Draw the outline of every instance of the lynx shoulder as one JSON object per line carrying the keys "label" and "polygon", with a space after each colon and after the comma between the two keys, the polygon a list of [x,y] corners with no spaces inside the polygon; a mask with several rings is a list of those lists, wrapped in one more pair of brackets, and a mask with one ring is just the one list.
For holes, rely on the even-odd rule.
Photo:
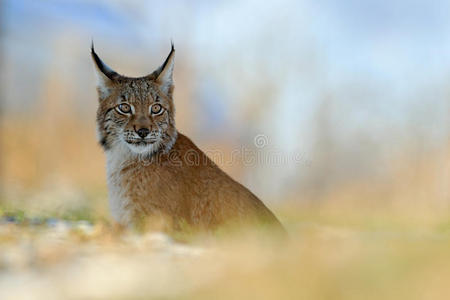
{"label": "lynx shoulder", "polygon": [[110,209],[114,219],[122,225],[132,224],[144,217],[162,217],[169,220],[176,227],[183,223],[195,227],[210,230],[226,224],[270,224],[282,229],[281,224],[269,209],[252,193],[225,173],[216,165],[187,137],[177,131],[174,120],[173,81],[173,74],[175,51],[172,44],[171,51],[162,65],[149,75],[137,78],[133,78],[120,75],[105,64],[98,56],[92,45],[91,52],[98,80],[97,86],[99,102],[97,114],[97,128],[99,141],[106,154]]}

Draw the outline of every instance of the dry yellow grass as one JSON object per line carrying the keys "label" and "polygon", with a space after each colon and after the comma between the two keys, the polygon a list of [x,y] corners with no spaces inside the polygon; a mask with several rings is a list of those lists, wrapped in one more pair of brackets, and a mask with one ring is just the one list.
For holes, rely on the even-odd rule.
{"label": "dry yellow grass", "polygon": [[39,227],[12,225],[0,225],[1,252],[0,257],[0,294],[2,299],[363,299],[447,299],[450,295],[450,225],[448,216],[430,221],[391,216],[362,215],[357,210],[339,216],[304,208],[301,216],[289,222],[290,239],[284,242],[272,237],[268,234],[249,232],[233,235],[190,237],[189,243],[176,242],[161,234],[153,233],[140,234],[129,232],[119,234],[107,225],[97,222],[93,227],[78,225],[67,227],[60,223],[53,227]]}

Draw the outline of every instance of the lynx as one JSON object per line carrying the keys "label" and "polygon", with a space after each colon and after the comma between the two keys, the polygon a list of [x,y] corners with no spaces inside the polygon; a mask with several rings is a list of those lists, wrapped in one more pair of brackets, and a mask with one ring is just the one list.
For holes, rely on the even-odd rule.
{"label": "lynx", "polygon": [[91,54],[98,79],[97,87],[99,102],[97,114],[97,129],[100,143],[106,155],[108,189],[111,214],[118,223],[127,226],[132,225],[141,218],[164,217],[173,228],[180,228],[180,224],[187,224],[192,227],[209,231],[226,224],[269,224],[282,230],[282,226],[272,212],[252,193],[225,173],[214,163],[187,137],[176,130],[174,116],[175,112],[173,96],[174,87],[173,78],[175,49],[172,43],[171,51],[162,65],[149,75],[137,78],[123,76],[114,71],[102,61],[91,45]]}

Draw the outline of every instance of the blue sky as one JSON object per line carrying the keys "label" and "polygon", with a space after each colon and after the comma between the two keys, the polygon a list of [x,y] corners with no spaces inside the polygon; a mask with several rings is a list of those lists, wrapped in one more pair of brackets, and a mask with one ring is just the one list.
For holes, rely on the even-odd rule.
{"label": "blue sky", "polygon": [[[345,71],[350,74],[361,71],[371,73],[375,76],[397,79],[404,74],[415,78],[414,69],[418,69],[418,77],[426,71],[427,76],[439,76],[448,65],[450,49],[450,23],[449,19],[450,5],[448,1],[421,1],[351,0],[333,1],[329,0],[307,1],[270,1],[263,3],[256,1],[218,1],[213,4],[206,1],[172,1],[167,4],[156,1],[55,1],[9,0],[3,2],[3,20],[7,32],[16,33],[23,31],[39,34],[55,31],[63,31],[68,26],[74,26],[98,36],[109,35],[116,39],[120,38],[133,43],[145,43],[154,42],[154,38],[166,40],[167,33],[177,40],[189,39],[200,46],[210,44],[208,51],[230,51],[227,46],[241,46],[244,39],[251,39],[268,33],[272,25],[281,28],[284,32],[273,32],[281,37],[270,37],[280,43],[289,42],[283,47],[290,46],[293,52],[302,48],[301,42],[306,35],[317,43],[318,51],[323,52],[332,73]],[[275,24],[267,24],[271,18]],[[161,20],[162,16],[173,19]],[[165,21],[164,28],[160,28]]]}

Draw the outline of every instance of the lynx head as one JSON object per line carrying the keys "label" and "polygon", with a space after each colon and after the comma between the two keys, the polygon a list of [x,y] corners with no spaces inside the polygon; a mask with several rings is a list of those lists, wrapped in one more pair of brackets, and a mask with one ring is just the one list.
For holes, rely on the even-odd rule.
{"label": "lynx head", "polygon": [[176,139],[177,133],[174,120],[174,106],[172,96],[174,86],[172,76],[173,72],[175,51],[172,43],[172,48],[165,62],[151,74],[143,77],[133,78],[120,75],[107,66],[97,55],[92,44],[91,52],[98,80],[97,88],[99,99],[99,107],[97,113],[97,126],[100,143],[106,151],[117,147],[124,146],[134,154],[151,154],[157,152],[170,150]]}

